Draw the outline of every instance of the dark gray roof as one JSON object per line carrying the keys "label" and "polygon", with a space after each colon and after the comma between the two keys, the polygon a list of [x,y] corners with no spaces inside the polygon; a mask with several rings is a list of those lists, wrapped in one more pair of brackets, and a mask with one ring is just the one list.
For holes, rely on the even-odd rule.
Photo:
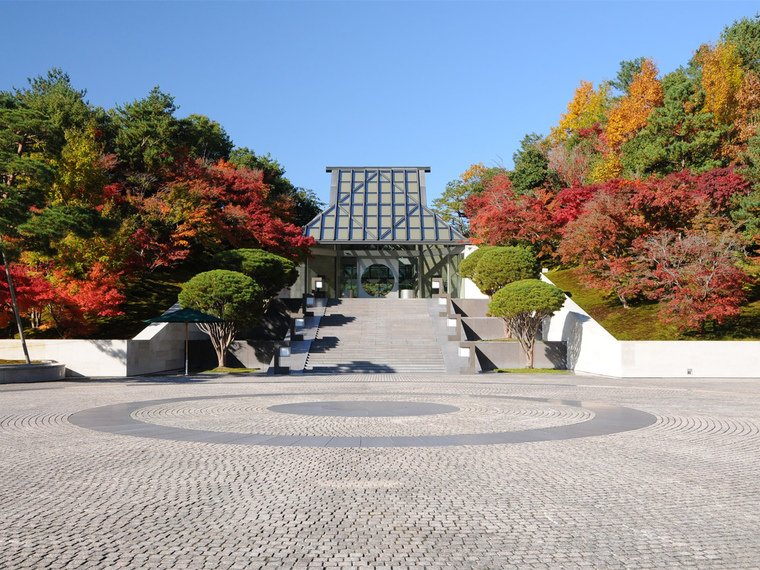
{"label": "dark gray roof", "polygon": [[322,244],[348,243],[379,244],[434,244],[449,245],[467,243],[467,239],[426,206],[425,172],[430,172],[429,167],[328,167],[327,171],[332,173],[330,206],[306,225],[304,233]]}

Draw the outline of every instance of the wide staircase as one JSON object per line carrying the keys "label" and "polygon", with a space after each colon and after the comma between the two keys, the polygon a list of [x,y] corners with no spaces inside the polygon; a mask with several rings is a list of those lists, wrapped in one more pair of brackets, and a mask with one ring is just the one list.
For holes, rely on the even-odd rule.
{"label": "wide staircase", "polygon": [[428,311],[428,302],[424,299],[341,299],[330,300],[306,359],[305,373],[325,374],[330,373],[445,373],[446,369],[440,347],[436,337],[433,321]]}

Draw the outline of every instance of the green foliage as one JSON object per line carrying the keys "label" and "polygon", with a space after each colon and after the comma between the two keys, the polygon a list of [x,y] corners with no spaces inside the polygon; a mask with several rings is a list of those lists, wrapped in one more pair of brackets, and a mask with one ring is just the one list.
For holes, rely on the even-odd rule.
{"label": "green foliage", "polygon": [[560,289],[553,285],[537,279],[525,279],[510,283],[495,293],[488,306],[489,312],[492,316],[510,319],[524,315],[545,317],[560,309],[565,301],[565,295]]}
{"label": "green foliage", "polygon": [[466,258],[461,260],[458,268],[458,272],[461,277],[469,279],[473,279],[476,272],[477,265],[480,259],[490,248],[488,247],[481,247],[471,252]]}
{"label": "green foliage", "polygon": [[615,80],[610,80],[609,85],[623,94],[628,94],[630,85],[633,80],[635,75],[641,72],[643,64],[646,58],[642,57],[639,57],[632,60],[625,60],[620,62],[620,67]]}
{"label": "green foliage", "polygon": [[472,280],[481,291],[490,297],[506,285],[516,281],[539,277],[539,266],[536,258],[531,249],[519,246],[509,246],[507,247],[490,247],[479,257]]}
{"label": "green foliage", "polygon": [[509,176],[513,190],[516,195],[528,194],[533,195],[535,189],[545,186],[556,186],[560,183],[556,172],[550,170],[547,149],[542,136],[534,133],[525,136],[521,142],[521,147],[513,156],[515,167]]}
{"label": "green foliage", "polygon": [[[0,203],[0,235],[8,237],[16,234],[18,226],[28,219],[31,206],[41,206],[44,201],[44,190],[53,180],[54,172],[48,163],[51,157],[47,152],[47,144],[54,129],[52,122],[40,111],[30,108],[13,95],[8,93],[0,93],[0,184],[4,196]],[[8,248],[7,242],[3,247]]]}
{"label": "green foliage", "polygon": [[151,91],[146,98],[134,101],[111,111],[112,120],[116,130],[114,141],[115,150],[121,160],[127,167],[130,172],[148,174],[159,178],[173,165],[182,142],[182,125],[175,115],[177,108],[173,96],[163,93],[157,85]]}
{"label": "green foliage", "polygon": [[728,127],[715,125],[711,114],[700,112],[704,102],[704,94],[695,78],[683,68],[667,75],[663,80],[664,105],[654,109],[645,128],[640,131],[629,141],[623,145],[621,158],[625,173],[632,177],[641,177],[653,174],[662,175],[689,169],[697,173],[726,166],[728,161],[719,154],[721,143],[728,133]]}
{"label": "green foliage", "polygon": [[241,326],[255,325],[262,315],[263,297],[261,288],[249,277],[239,272],[226,270],[213,270],[198,274],[183,285],[182,290],[179,294],[179,300],[182,307],[189,307],[225,320],[234,322]]}
{"label": "green foliage", "polygon": [[234,146],[223,126],[203,115],[193,114],[180,121],[182,142],[186,145],[191,156],[204,160],[215,162],[221,159],[228,159]]}
{"label": "green foliage", "polygon": [[465,183],[461,180],[457,179],[447,183],[444,191],[439,198],[435,199],[432,204],[432,209],[446,222],[465,236],[469,236],[469,224],[464,212],[464,202],[470,194],[472,190],[471,185]]}
{"label": "green foliage", "polygon": [[89,238],[99,235],[106,235],[116,228],[118,221],[111,219],[105,218],[94,208],[83,206],[54,205],[44,209],[32,215],[30,219],[18,228],[25,240],[25,247],[27,251],[35,251],[50,255],[54,254],[56,250],[56,242],[70,235],[82,238]]}
{"label": "green foliage", "polygon": [[209,336],[217,354],[219,366],[225,366],[227,350],[232,342],[236,332],[255,325],[264,314],[264,307],[262,290],[251,278],[238,272],[225,270],[215,270],[198,274],[183,286],[178,298],[183,308],[189,307],[225,320],[223,323],[199,323],[198,327]]}
{"label": "green foliage", "polygon": [[215,255],[213,261],[215,267],[239,272],[252,278],[261,289],[264,299],[270,299],[274,297],[284,288],[292,286],[298,278],[297,264],[291,260],[282,257],[259,249],[236,249],[222,252]]}
{"label": "green foliage", "polygon": [[760,14],[756,14],[753,18],[745,17],[735,22],[730,26],[726,26],[721,35],[721,40],[736,45],[744,67],[760,74]]}
{"label": "green foliage", "polygon": [[505,330],[519,341],[527,360],[527,368],[533,368],[533,350],[537,333],[543,320],[561,308],[565,301],[565,294],[559,289],[553,285],[536,279],[525,279],[510,283],[495,293],[488,307],[489,313],[493,316],[502,318],[505,324]]}

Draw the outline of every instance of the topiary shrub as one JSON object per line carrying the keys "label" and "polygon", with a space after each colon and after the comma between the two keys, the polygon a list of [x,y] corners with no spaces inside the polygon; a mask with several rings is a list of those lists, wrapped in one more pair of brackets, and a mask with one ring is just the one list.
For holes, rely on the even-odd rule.
{"label": "topiary shrub", "polygon": [[298,277],[297,264],[289,259],[258,249],[236,249],[217,253],[213,259],[213,264],[216,268],[240,272],[254,280],[262,290],[263,296],[266,301],[275,297],[281,290],[294,284]]}
{"label": "topiary shrub", "polygon": [[235,334],[246,327],[255,325],[263,314],[264,310],[262,289],[251,278],[239,272],[224,270],[215,270],[207,272],[200,273],[184,284],[179,296],[180,305],[184,308],[191,308],[225,320],[221,323],[197,323],[200,330],[209,335],[217,355],[220,367],[225,366],[227,350],[234,338]]}
{"label": "topiary shrub", "polygon": [[543,319],[561,308],[565,300],[565,294],[559,289],[553,285],[536,279],[527,279],[510,283],[495,293],[488,306],[490,315],[503,319],[506,334],[517,339],[526,357],[528,368],[533,368],[535,339],[539,328]]}
{"label": "topiary shrub", "polygon": [[485,247],[480,247],[472,252],[458,264],[458,272],[461,277],[470,279],[472,280],[475,274],[475,270],[478,262],[484,253],[485,253],[492,248],[487,246]]}
{"label": "topiary shrub", "polygon": [[509,283],[525,279],[538,278],[540,269],[537,260],[532,250],[519,246],[511,246],[509,247],[494,247],[486,248],[483,254],[478,258],[473,277],[471,278],[481,291],[490,297],[497,291]]}

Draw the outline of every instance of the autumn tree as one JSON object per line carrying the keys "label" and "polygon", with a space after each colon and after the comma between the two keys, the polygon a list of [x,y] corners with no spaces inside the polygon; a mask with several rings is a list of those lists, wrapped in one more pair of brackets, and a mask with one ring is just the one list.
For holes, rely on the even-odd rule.
{"label": "autumn tree", "polygon": [[752,71],[756,74],[760,76],[760,14],[753,17],[745,17],[725,27],[721,35],[721,42],[735,45],[744,69]]}
{"label": "autumn tree", "polygon": [[680,329],[695,328],[703,332],[705,323],[709,321],[720,323],[739,314],[741,304],[746,298],[745,288],[751,279],[737,266],[738,258],[742,246],[740,236],[728,230],[718,234],[695,230],[680,232],[663,230],[639,241],[635,249],[642,266],[642,278],[647,296],[659,301],[661,305],[660,313],[662,321],[676,323]]}
{"label": "autumn tree", "polygon": [[651,59],[646,59],[641,62],[641,70],[633,75],[627,89],[626,94],[613,104],[608,114],[605,132],[608,143],[612,148],[617,150],[637,132],[646,126],[649,117],[654,109],[662,105],[663,99],[663,91],[661,82],[657,79],[658,71],[656,66]]}
{"label": "autumn tree", "polygon": [[699,83],[688,70],[682,68],[665,76],[662,81],[663,93],[663,105],[656,108],[650,113],[646,125],[622,146],[621,157],[625,175],[633,177],[645,177],[652,174],[663,175],[687,169],[700,172],[729,165],[727,158],[721,156],[720,150],[730,127],[715,124],[710,113],[703,112],[704,94]]}
{"label": "autumn tree", "polygon": [[505,173],[496,176],[486,184],[485,188],[480,194],[471,196],[465,201],[464,210],[470,219],[471,233],[487,245],[530,245],[535,249],[541,259],[547,259],[552,255],[558,240],[558,235],[554,226],[550,206],[553,196],[552,191],[545,189],[537,189],[533,195],[515,195],[509,176]]}
{"label": "autumn tree", "polygon": [[604,121],[609,107],[609,87],[605,84],[600,85],[598,90],[594,89],[593,83],[582,80],[575,91],[572,99],[569,103],[566,112],[562,115],[558,126],[553,128],[549,137],[550,142],[564,144],[579,128],[589,128],[596,124]]}
{"label": "autumn tree", "polygon": [[630,202],[640,183],[619,180],[606,184],[596,192],[579,217],[565,226],[558,252],[563,262],[576,265],[582,281],[589,286],[607,293],[616,295],[624,307],[628,307],[630,300],[640,294],[640,284],[632,277],[635,273],[630,250],[634,240],[647,230],[646,222],[630,207]]}
{"label": "autumn tree", "polygon": [[294,186],[289,179],[285,177],[285,168],[268,153],[264,155],[259,155],[246,147],[232,149],[229,161],[238,167],[242,166],[250,170],[260,170],[263,174],[263,182],[270,187],[267,204],[274,212],[279,212],[280,216],[300,227],[305,226],[324,209],[325,205],[312,190]]}
{"label": "autumn tree", "polygon": [[534,368],[534,351],[536,336],[543,320],[561,308],[565,300],[565,294],[554,285],[535,279],[525,279],[510,283],[495,293],[488,306],[489,313],[493,316],[501,318],[504,323],[506,335],[517,339],[526,358],[528,368]]}
{"label": "autumn tree", "polygon": [[696,60],[701,67],[701,86],[705,93],[704,110],[712,114],[714,121],[719,124],[728,125],[733,124],[736,114],[738,105],[737,94],[742,85],[744,75],[737,47],[731,43],[721,43],[715,46],[704,44],[696,54]]}
{"label": "autumn tree", "polygon": [[643,65],[647,58],[639,57],[632,60],[625,60],[620,62],[620,69],[619,69],[615,79],[607,81],[610,87],[625,95],[629,94],[629,88],[634,79],[635,76],[641,73]]}
{"label": "autumn tree", "polygon": [[179,302],[183,308],[191,308],[224,320],[224,322],[206,323],[198,323],[198,327],[209,336],[216,353],[219,367],[225,367],[227,351],[236,334],[247,327],[255,325],[263,314],[263,296],[261,288],[249,277],[238,272],[225,270],[215,270],[198,274],[182,286],[182,290],[179,295]]}

